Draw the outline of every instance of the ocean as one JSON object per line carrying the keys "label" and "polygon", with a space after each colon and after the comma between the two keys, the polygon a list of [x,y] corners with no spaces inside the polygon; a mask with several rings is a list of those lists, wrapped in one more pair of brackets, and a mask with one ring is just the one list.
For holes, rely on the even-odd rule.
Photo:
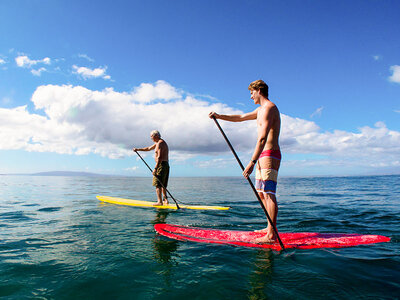
{"label": "ocean", "polygon": [[345,248],[300,250],[292,249],[280,252],[270,250],[176,241],[157,235],[152,227],[157,223],[165,223],[233,230],[254,230],[266,227],[266,218],[246,179],[239,177],[188,178],[170,178],[169,190],[175,198],[187,204],[196,204],[230,206],[228,211],[165,210],[105,204],[96,199],[97,194],[142,200],[155,201],[155,194],[150,178],[122,177],[12,176],[3,174],[0,179],[0,298],[5,299],[250,299],[400,299],[400,176],[334,177],[278,178],[278,201],[279,205],[278,228],[280,232],[314,232],[376,234],[390,236],[391,242]]}

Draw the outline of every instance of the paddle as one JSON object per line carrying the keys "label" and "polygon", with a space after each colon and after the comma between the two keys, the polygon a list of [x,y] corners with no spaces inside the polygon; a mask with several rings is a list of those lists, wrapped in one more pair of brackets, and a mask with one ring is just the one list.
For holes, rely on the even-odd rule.
{"label": "paddle", "polygon": [[[260,204],[263,209],[265,214],[273,229],[277,236],[277,238],[279,242],[282,249],[283,250],[285,249],[283,244],[279,236],[277,229],[275,225],[272,221],[261,199],[252,182],[249,176],[247,179]],[[230,142],[224,132],[219,123],[213,115],[212,117],[223,136],[231,150],[242,170],[243,171],[244,171],[244,167],[236,153]]]}
{"label": "paddle", "polygon": [[[154,175],[156,179],[157,179],[160,184],[166,191],[173,200],[175,203],[177,207],[177,209],[181,209],[180,208],[177,202],[170,192],[168,190],[162,183],[160,179],[155,175]],[[143,161],[150,171],[151,173],[152,171],[152,169],[150,167],[138,152],[139,151],[134,151],[141,159]]]}

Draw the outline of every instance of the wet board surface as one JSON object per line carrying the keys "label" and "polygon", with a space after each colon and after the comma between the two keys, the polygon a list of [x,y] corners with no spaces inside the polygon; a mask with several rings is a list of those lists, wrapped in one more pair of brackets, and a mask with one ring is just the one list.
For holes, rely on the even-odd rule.
{"label": "wet board surface", "polygon": [[[279,243],[266,244],[254,243],[254,240],[263,236],[263,233],[251,231],[241,231],[221,230],[165,224],[155,224],[155,229],[159,234],[176,240],[197,242],[204,243],[212,243],[238,246],[264,248],[268,248],[276,250],[281,250]],[[282,242],[286,248],[308,249],[317,248],[334,248],[349,247],[390,241],[389,237],[378,235],[370,235],[356,234],[301,232],[299,233],[279,233]]]}
{"label": "wet board surface", "polygon": [[[163,209],[177,209],[176,205],[170,201],[169,205],[158,205],[156,206],[152,205],[156,202],[128,199],[121,198],[106,196],[96,196],[97,199],[103,202],[121,205],[135,206],[140,207],[149,207]],[[207,210],[227,210],[231,207],[215,206],[193,205],[186,205],[178,203],[180,208],[184,209]]]}

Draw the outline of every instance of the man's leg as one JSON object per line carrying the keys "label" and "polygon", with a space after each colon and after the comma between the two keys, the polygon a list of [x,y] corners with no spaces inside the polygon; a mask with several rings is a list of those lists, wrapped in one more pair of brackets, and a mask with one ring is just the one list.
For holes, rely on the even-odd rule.
{"label": "man's leg", "polygon": [[163,203],[164,205],[168,205],[169,203],[167,196],[166,189],[164,188],[162,188],[163,198]]}
{"label": "man's leg", "polygon": [[[276,196],[273,194],[268,193],[264,195],[264,199],[266,199],[266,208],[269,215],[276,229],[277,218],[278,212],[278,208]],[[266,234],[266,238],[270,240],[275,240],[276,238],[276,234],[273,228],[272,224],[269,223],[267,229]]]}
{"label": "man's leg", "polygon": [[170,204],[169,203],[168,199],[167,194],[166,188],[168,184],[169,174],[169,165],[167,161],[164,165],[162,180],[163,186],[164,186],[162,190],[163,194],[163,203],[166,205]]}
{"label": "man's leg", "polygon": [[[264,193],[262,192],[258,192],[258,194],[260,198],[261,199],[264,206],[267,210],[268,214],[269,214],[267,207],[268,207],[267,202],[267,201],[264,196]],[[258,230],[255,230],[255,232],[267,232],[269,226],[269,222],[266,223],[268,223],[268,227]]]}
{"label": "man's leg", "polygon": [[[276,228],[278,209],[278,207],[276,197],[274,194],[266,193],[259,193],[261,199],[267,211],[269,216]],[[275,242],[277,237],[272,225],[268,220],[268,227],[261,230],[256,230],[256,232],[262,232],[266,234],[262,237],[255,240],[253,241],[256,243],[266,243]]]}
{"label": "man's leg", "polygon": [[154,204],[152,205],[163,205],[162,198],[162,187],[156,187],[157,202]]}

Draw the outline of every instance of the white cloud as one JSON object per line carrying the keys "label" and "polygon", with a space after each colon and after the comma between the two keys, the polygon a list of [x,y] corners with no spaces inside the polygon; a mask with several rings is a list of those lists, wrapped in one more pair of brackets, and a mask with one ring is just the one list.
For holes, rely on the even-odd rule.
{"label": "white cloud", "polygon": [[29,62],[30,62],[29,58],[26,56],[17,56],[19,57],[15,58],[16,64],[20,67],[30,66]]}
{"label": "white cloud", "polygon": [[22,67],[30,68],[34,65],[39,64],[44,64],[48,65],[51,63],[51,59],[47,57],[41,60],[31,60],[28,56],[24,55],[21,55],[15,58],[15,60],[17,66]]}
{"label": "white cloud", "polygon": [[93,59],[87,55],[85,54],[78,54],[79,59],[80,58],[83,58],[91,62],[94,62],[94,59]]}
{"label": "white cloud", "polygon": [[[315,127],[308,130],[299,131],[294,134],[283,131],[282,146],[283,150],[289,153],[308,153],[326,155],[333,157],[351,157],[358,161],[362,158],[366,159],[371,163],[381,161],[395,161],[398,157],[400,150],[400,132],[390,130],[381,122],[377,122],[374,127],[365,126],[359,129],[358,133],[336,130],[332,132],[321,132]],[[285,143],[285,138],[287,138],[291,136],[291,143]],[[306,128],[300,124],[297,125],[304,129]],[[296,124],[291,120],[292,125]]]}
{"label": "white cloud", "polygon": [[11,109],[6,109],[0,108],[0,141],[1,139],[0,149],[23,149],[29,151],[39,151],[37,152],[47,151],[61,153],[73,153],[73,149],[66,144],[70,138],[75,139],[78,129],[76,126],[69,124],[60,124],[43,116],[28,113],[26,106],[22,106]]}
{"label": "white cloud", "polygon": [[321,116],[322,112],[322,111],[324,108],[325,107],[320,107],[316,109],[310,116],[312,118],[316,116]]}
{"label": "white cloud", "polygon": [[6,62],[4,59],[0,58],[0,65],[3,64],[7,63]]}
{"label": "white cloud", "polygon": [[[216,128],[208,117],[209,110],[217,110],[232,113],[233,110],[221,104],[210,105],[206,102],[200,101],[190,97],[183,98],[181,94],[173,87],[164,81],[159,81],[154,84],[143,84],[129,93],[119,93],[110,88],[100,91],[92,91],[80,86],[59,86],[51,85],[38,87],[31,98],[36,108],[44,110],[49,119],[62,124],[70,124],[81,128],[79,135],[103,148],[104,144],[108,145],[102,153],[110,151],[114,154],[126,155],[126,149],[130,150],[132,146],[142,147],[150,143],[148,133],[154,129],[160,130],[163,136],[167,136],[169,142],[175,150],[200,153],[208,150],[217,151],[219,147],[223,146],[216,131],[214,139],[210,146],[210,131]],[[243,138],[247,138],[248,133],[244,130],[238,130],[237,138],[242,145]],[[143,104],[144,95],[150,96],[151,104]],[[85,147],[86,151],[90,148]]]}
{"label": "white cloud", "polygon": [[[117,92],[110,88],[100,91],[94,91],[81,86],[63,85],[48,85],[38,87],[31,98],[36,110],[43,110],[43,115],[28,112],[26,106],[9,109],[0,109],[0,149],[22,149],[30,151],[65,153],[79,155],[93,153],[112,158],[116,158],[135,155],[130,148],[149,146],[151,142],[148,135],[152,129],[158,129],[167,141],[172,151],[171,157],[182,160],[200,155],[210,155],[218,153],[229,153],[229,149],[212,120],[208,118],[208,112],[213,111],[226,114],[236,114],[241,112],[221,103],[210,102],[197,99],[163,81],[158,81],[154,84],[144,83],[130,92]],[[393,166],[393,162],[399,161],[398,156],[400,152],[400,132],[388,129],[383,122],[376,123],[373,127],[365,126],[354,132],[336,130],[332,132],[322,131],[316,123],[282,114],[281,145],[283,153],[307,153],[323,155],[327,160],[314,163],[334,164],[343,161],[361,162],[365,165],[388,165]],[[219,121],[222,127],[237,151],[251,153],[254,148],[256,140],[256,125],[254,121],[239,123]],[[209,165],[199,161],[198,167]]]}
{"label": "white cloud", "polygon": [[182,99],[182,93],[178,91],[178,90],[164,81],[158,80],[155,85],[148,83],[143,83],[138,87],[135,88],[133,92],[133,99],[138,102],[144,103],[153,101],[159,99],[169,100],[174,99]]}
{"label": "white cloud", "polygon": [[73,73],[81,76],[85,79],[94,78],[100,78],[98,77],[108,80],[112,78],[108,75],[106,75],[106,67],[102,68],[98,68],[92,69],[85,67],[81,67],[74,65],[73,66]]}
{"label": "white cloud", "polygon": [[32,74],[36,76],[40,76],[42,72],[48,71],[47,70],[47,69],[43,67],[40,68],[36,70],[32,69],[31,72]]}
{"label": "white cloud", "polygon": [[390,70],[394,73],[389,77],[389,81],[397,83],[400,83],[400,65],[394,65],[390,67]]}

